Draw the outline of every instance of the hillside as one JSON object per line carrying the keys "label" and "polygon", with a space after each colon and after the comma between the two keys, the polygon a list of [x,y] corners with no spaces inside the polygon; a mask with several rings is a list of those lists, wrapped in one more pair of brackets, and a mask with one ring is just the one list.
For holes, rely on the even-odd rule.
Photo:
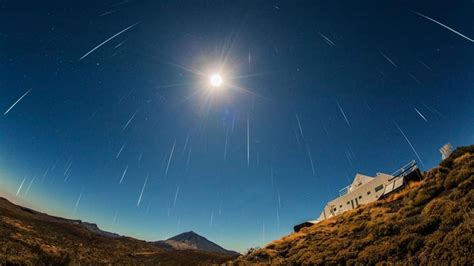
{"label": "hillside", "polygon": [[9,264],[24,264],[39,265],[62,264],[117,264],[178,265],[219,264],[235,257],[235,255],[221,254],[197,250],[180,250],[159,248],[152,243],[101,231],[95,224],[55,217],[13,204],[4,198],[0,198],[0,265]]}
{"label": "hillside", "polygon": [[221,254],[225,254],[233,256],[240,255],[237,252],[225,249],[202,236],[199,235],[192,231],[188,232],[185,232],[170,238],[166,240],[154,242],[155,245],[166,249],[185,250],[199,250],[204,251]]}
{"label": "hillside", "polygon": [[474,203],[474,146],[459,148],[437,167],[424,174],[421,182],[411,183],[408,188],[387,198],[345,213],[294,233],[273,242],[261,249],[253,250],[236,260],[235,264],[275,264],[279,265],[298,264],[374,264],[382,262],[401,262],[405,264],[456,265],[471,265],[474,260],[474,214],[472,210]]}

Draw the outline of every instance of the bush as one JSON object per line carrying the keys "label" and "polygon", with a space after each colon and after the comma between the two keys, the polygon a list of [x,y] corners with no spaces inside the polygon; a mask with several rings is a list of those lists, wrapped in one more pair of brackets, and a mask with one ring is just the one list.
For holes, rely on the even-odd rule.
{"label": "bush", "polygon": [[459,213],[450,213],[450,214],[443,217],[443,220],[439,228],[441,230],[446,232],[449,231],[453,230],[456,227],[463,222],[463,214]]}
{"label": "bush", "polygon": [[440,220],[436,217],[429,217],[427,218],[422,220],[418,225],[414,226],[412,232],[414,232],[423,235],[427,235],[437,230],[440,223]]}
{"label": "bush", "polygon": [[246,253],[245,251],[245,256],[251,255],[253,253],[258,250],[258,247],[254,248],[250,247],[252,248],[247,249]]}
{"label": "bush", "polygon": [[372,233],[377,237],[389,236],[393,235],[398,234],[400,229],[398,225],[394,223],[389,222],[387,223],[381,223],[377,225],[372,228]]}
{"label": "bush", "polygon": [[418,192],[412,202],[413,206],[419,206],[423,205],[427,203],[443,191],[443,187],[441,185],[435,184],[436,185],[422,187]]}
{"label": "bush", "polygon": [[406,234],[401,236],[395,241],[393,242],[398,242],[398,254],[402,254],[407,253],[411,255],[413,255],[424,246],[424,238],[421,236],[417,234],[413,233],[414,234]]}

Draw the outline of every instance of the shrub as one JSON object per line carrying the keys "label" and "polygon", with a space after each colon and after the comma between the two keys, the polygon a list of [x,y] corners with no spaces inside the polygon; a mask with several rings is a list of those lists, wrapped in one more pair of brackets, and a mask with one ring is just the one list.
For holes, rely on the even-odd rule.
{"label": "shrub", "polygon": [[407,253],[411,255],[413,255],[419,250],[423,247],[424,242],[424,238],[417,234],[414,233],[410,234],[406,234],[401,236],[395,241],[393,242],[398,242],[398,254],[402,254]]}
{"label": "shrub", "polygon": [[463,214],[461,213],[451,213],[442,218],[444,219],[443,220],[439,228],[441,230],[446,232],[451,230],[458,226],[464,220],[463,218]]}
{"label": "shrub", "polygon": [[443,187],[437,184],[435,185],[422,187],[418,192],[413,200],[413,206],[419,206],[423,205],[427,203],[443,191]]}
{"label": "shrub", "polygon": [[388,222],[389,223],[381,223],[373,227],[372,230],[371,230],[374,235],[378,237],[389,236],[394,235],[399,233],[399,227],[397,224]]}
{"label": "shrub", "polygon": [[252,247],[246,250],[248,251],[245,252],[245,256],[251,255],[251,254],[255,252],[258,248],[254,248]]}
{"label": "shrub", "polygon": [[422,235],[427,235],[437,230],[440,223],[440,220],[436,217],[429,217],[424,219],[419,223],[419,224],[415,226],[413,231]]}

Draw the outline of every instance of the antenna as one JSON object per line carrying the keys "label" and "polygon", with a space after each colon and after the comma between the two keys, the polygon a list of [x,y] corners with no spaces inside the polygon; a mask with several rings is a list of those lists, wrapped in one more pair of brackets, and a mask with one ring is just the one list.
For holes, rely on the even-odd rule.
{"label": "antenna", "polygon": [[439,150],[442,155],[442,160],[444,160],[450,156],[453,151],[453,148],[451,144],[449,143],[446,144],[439,149]]}

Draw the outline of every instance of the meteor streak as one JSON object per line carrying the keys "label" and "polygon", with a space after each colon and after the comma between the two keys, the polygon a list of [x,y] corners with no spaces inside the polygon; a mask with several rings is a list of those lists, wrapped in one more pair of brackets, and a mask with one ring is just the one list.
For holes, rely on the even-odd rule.
{"label": "meteor streak", "polygon": [[300,132],[303,139],[304,139],[304,136],[302,128],[300,121],[300,120],[297,113],[295,111],[295,115],[298,123],[299,129]]}
{"label": "meteor streak", "polygon": [[110,15],[108,14],[112,14],[118,11],[119,10],[109,10],[111,11],[107,11],[99,15],[100,17]]}
{"label": "meteor streak", "polygon": [[66,168],[64,172],[64,176],[66,176],[71,168],[72,166],[72,161],[70,160],[68,164],[67,163]]}
{"label": "meteor streak", "polygon": [[138,110],[134,112],[134,113],[124,126],[122,129],[122,131],[123,131],[128,127],[131,122],[135,117],[138,111]]}
{"label": "meteor streak", "polygon": [[414,147],[411,142],[403,131],[395,121],[394,123],[407,142],[418,159],[423,166],[424,166],[424,164],[418,153]]}
{"label": "meteor streak", "polygon": [[281,200],[280,191],[278,188],[277,192],[278,198],[278,207],[281,208]]}
{"label": "meteor streak", "polygon": [[271,167],[270,170],[270,175],[272,190],[274,186],[274,176],[273,167]]}
{"label": "meteor streak", "polygon": [[24,97],[28,95],[31,90],[31,89],[26,92],[14,103],[5,111],[4,116],[7,114],[8,114],[9,111],[15,107],[15,105],[17,105]]}
{"label": "meteor streak", "polygon": [[459,36],[463,37],[465,39],[469,40],[470,42],[474,42],[474,40],[464,35],[457,31],[442,23],[432,18],[422,14],[415,11],[411,11],[412,13],[417,14],[417,15],[433,22],[456,34]]}
{"label": "meteor streak", "polygon": [[174,199],[173,204],[173,209],[175,207],[176,203],[179,193],[179,190],[180,188],[178,184]]}
{"label": "meteor streak", "polygon": [[81,192],[75,204],[75,208],[74,209],[73,214],[75,214],[77,210],[79,204],[82,196],[82,192]]}
{"label": "meteor streak", "polygon": [[125,144],[123,144],[118,152],[116,156],[116,159],[118,159],[125,146]]}
{"label": "meteor streak", "polygon": [[115,225],[118,213],[118,212],[116,209],[113,219],[112,226],[114,226]]}
{"label": "meteor streak", "polygon": [[414,109],[425,122],[429,122],[428,121],[422,113],[421,115],[421,112],[416,108],[414,108]]}
{"label": "meteor streak", "polygon": [[417,61],[427,69],[431,71],[432,71],[432,68],[422,61],[420,60]]}
{"label": "meteor streak", "polygon": [[233,112],[232,124],[232,128],[231,132],[233,133],[234,132],[235,122],[235,112]]}
{"label": "meteor streak", "polygon": [[187,135],[183,149],[183,154],[185,152],[188,144],[189,139],[189,135]]}
{"label": "meteor streak", "polygon": [[340,105],[339,104],[338,102],[337,104],[338,106],[340,111],[344,118],[346,122],[349,127],[350,129],[351,127],[351,125],[344,111]]}
{"label": "meteor streak", "polygon": [[446,118],[446,116],[444,115],[436,109],[433,107],[431,107],[427,105],[424,103],[422,104],[430,111],[437,114],[438,115],[442,118]]}
{"label": "meteor streak", "polygon": [[227,128],[226,133],[224,152],[224,159],[225,161],[227,156],[227,152],[228,136],[229,128]]}
{"label": "meteor streak", "polygon": [[327,37],[320,32],[317,33],[331,46],[336,46],[334,42],[332,41]]}
{"label": "meteor streak", "polygon": [[250,136],[249,121],[249,117],[247,117],[247,160],[249,166],[250,163]]}
{"label": "meteor streak", "polygon": [[186,169],[187,171],[188,167],[192,151],[192,144],[189,149],[189,150],[186,162]]}
{"label": "meteor streak", "polygon": [[115,46],[114,45],[114,49],[116,49],[123,45],[125,42],[126,41],[123,41],[121,42]]}
{"label": "meteor streak", "polygon": [[280,227],[280,219],[279,210],[277,207],[276,212],[277,226],[278,230]]}
{"label": "meteor streak", "polygon": [[121,31],[110,37],[92,49],[83,55],[79,60],[80,61],[82,60],[90,54],[108,42],[116,37],[132,28],[138,24],[138,22],[136,23],[131,25]]}
{"label": "meteor streak", "polygon": [[45,182],[44,181],[50,170],[50,168],[49,166],[43,174],[42,177],[41,182]]}
{"label": "meteor streak", "polygon": [[139,207],[144,191],[146,186],[149,175],[148,173],[147,175],[142,188],[141,191],[137,204],[137,207]]}
{"label": "meteor streak", "polygon": [[380,54],[390,63],[396,68],[398,68],[397,64],[385,54],[383,52],[379,51]]}
{"label": "meteor streak", "polygon": [[212,212],[211,211],[210,222],[210,226],[212,229],[213,223],[214,213]]}
{"label": "meteor streak", "polygon": [[24,178],[19,187],[16,193],[16,196],[18,196],[18,194],[19,194],[26,179],[27,178]]}
{"label": "meteor streak", "polygon": [[312,171],[314,176],[316,176],[315,171],[314,165],[313,162],[311,153],[308,146],[306,144],[306,147],[308,155],[311,165]]}
{"label": "meteor streak", "polygon": [[25,193],[25,196],[28,195],[29,191],[37,176],[35,175],[30,182]]}
{"label": "meteor streak", "polygon": [[298,135],[295,129],[293,127],[293,130],[297,144],[299,145],[300,144]]}
{"label": "meteor streak", "polygon": [[421,85],[422,83],[421,82],[417,77],[410,73],[407,74],[416,82]]}
{"label": "meteor streak", "polygon": [[123,173],[119,182],[119,184],[121,184],[126,174],[128,169],[128,165],[127,165],[123,172]]}
{"label": "meteor streak", "polygon": [[166,178],[167,176],[170,164],[170,163],[172,159],[175,147],[176,139],[173,144],[172,149],[170,153],[170,154],[167,165],[165,172],[165,173],[164,177]]}

